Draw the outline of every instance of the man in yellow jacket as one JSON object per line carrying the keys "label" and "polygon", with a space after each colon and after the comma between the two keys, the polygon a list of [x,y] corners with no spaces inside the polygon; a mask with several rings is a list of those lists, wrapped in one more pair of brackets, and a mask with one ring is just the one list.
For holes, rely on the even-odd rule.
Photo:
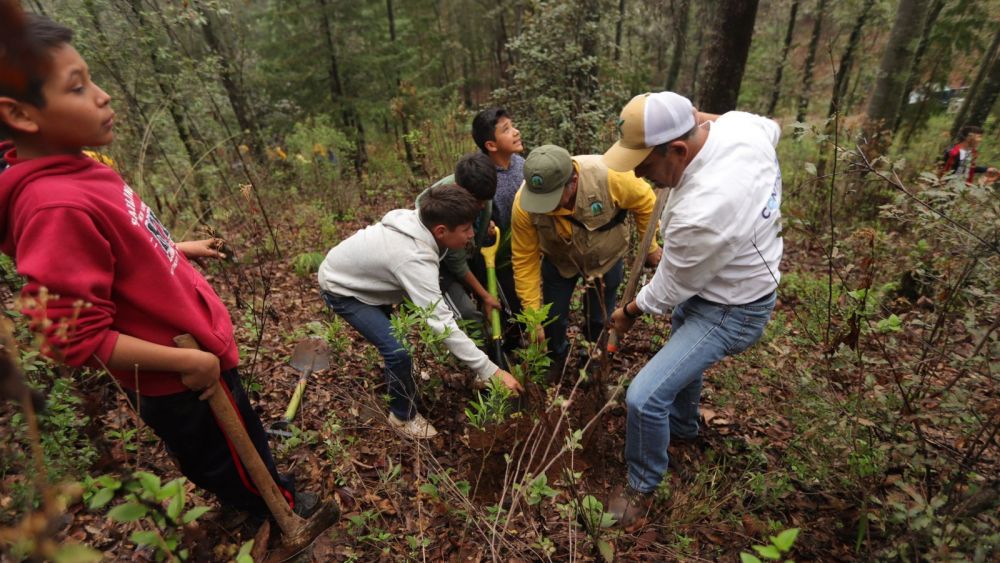
{"label": "man in yellow jacket", "polygon": [[[564,149],[555,145],[544,145],[532,150],[524,164],[524,182],[516,195],[512,211],[512,258],[516,290],[524,309],[539,309],[545,303],[551,303],[549,318],[553,320],[544,330],[550,356],[559,370],[568,352],[566,333],[571,299],[576,284],[582,278],[588,282],[584,307],[586,320],[584,336],[591,342],[596,342],[616,304],[616,291],[623,278],[623,259],[628,249],[629,234],[628,215],[633,215],[642,238],[655,204],[655,197],[650,186],[631,172],[615,172],[604,166],[601,155],[581,155],[573,157]],[[648,251],[646,264],[654,268],[659,262],[662,251],[654,240]]]}

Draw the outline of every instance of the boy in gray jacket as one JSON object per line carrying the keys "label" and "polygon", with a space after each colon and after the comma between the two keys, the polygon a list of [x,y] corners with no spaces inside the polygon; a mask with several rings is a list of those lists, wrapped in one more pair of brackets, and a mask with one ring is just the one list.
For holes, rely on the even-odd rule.
{"label": "boy in gray jacket", "polygon": [[428,323],[434,332],[447,334],[444,343],[454,355],[476,373],[476,382],[482,384],[496,376],[513,391],[520,392],[521,386],[511,374],[497,367],[459,328],[450,310],[444,305],[438,279],[440,260],[447,252],[464,248],[474,235],[472,223],[481,210],[478,201],[467,191],[453,184],[433,187],[422,196],[420,210],[392,210],[380,222],[359,231],[330,250],[320,267],[318,277],[323,297],[329,307],[377,347],[385,363],[385,378],[390,398],[389,423],[405,435],[418,439],[431,438],[437,434],[436,430],[417,410],[418,405],[410,355],[392,333],[389,317],[392,306],[401,303],[407,297],[418,307],[433,309]]}

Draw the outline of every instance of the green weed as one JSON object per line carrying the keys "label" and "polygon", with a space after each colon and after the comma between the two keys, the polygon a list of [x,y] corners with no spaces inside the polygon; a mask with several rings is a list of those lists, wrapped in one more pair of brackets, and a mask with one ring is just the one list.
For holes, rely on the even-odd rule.
{"label": "green weed", "polygon": [[323,252],[308,252],[298,254],[293,258],[292,263],[293,269],[296,274],[303,277],[314,276],[318,271],[319,267],[324,261],[326,254]]}
{"label": "green weed", "polygon": [[100,510],[117,497],[124,501],[107,511],[107,517],[118,523],[141,522],[144,526],[130,535],[130,540],[139,546],[152,548],[157,561],[170,560],[186,560],[189,556],[189,549],[181,547],[184,527],[194,522],[211,509],[206,506],[195,506],[185,511],[187,500],[185,486],[186,479],[181,477],[162,485],[158,476],[138,470],[125,482],[109,474],[96,478],[87,477],[84,482],[85,486],[84,500],[90,510]]}

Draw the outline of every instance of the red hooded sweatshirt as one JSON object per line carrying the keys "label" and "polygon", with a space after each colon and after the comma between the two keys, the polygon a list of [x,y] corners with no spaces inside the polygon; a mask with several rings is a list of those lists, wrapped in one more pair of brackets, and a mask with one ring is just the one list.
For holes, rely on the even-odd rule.
{"label": "red hooded sweatshirt", "polygon": [[[205,350],[219,356],[223,371],[238,365],[238,352],[228,311],[213,289],[176,247],[163,225],[114,170],[83,155],[55,156],[20,161],[9,144],[0,144],[0,151],[9,167],[0,172],[0,250],[15,259],[18,273],[28,278],[21,297],[37,298],[40,288],[46,288],[49,296],[45,303],[23,308],[46,338],[48,353],[72,366],[87,365],[98,367],[108,361],[120,333],[158,344],[173,346],[173,336],[189,332]],[[186,390],[177,372],[140,371],[138,393],[157,397]],[[124,388],[136,390],[134,371],[112,372]]]}

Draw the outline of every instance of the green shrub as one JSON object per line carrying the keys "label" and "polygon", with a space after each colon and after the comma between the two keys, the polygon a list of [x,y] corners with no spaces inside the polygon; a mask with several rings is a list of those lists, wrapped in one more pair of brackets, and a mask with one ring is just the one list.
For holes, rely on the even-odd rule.
{"label": "green shrub", "polygon": [[298,275],[304,277],[313,276],[316,274],[326,255],[324,252],[307,252],[296,255],[293,259],[292,263],[294,272]]}

